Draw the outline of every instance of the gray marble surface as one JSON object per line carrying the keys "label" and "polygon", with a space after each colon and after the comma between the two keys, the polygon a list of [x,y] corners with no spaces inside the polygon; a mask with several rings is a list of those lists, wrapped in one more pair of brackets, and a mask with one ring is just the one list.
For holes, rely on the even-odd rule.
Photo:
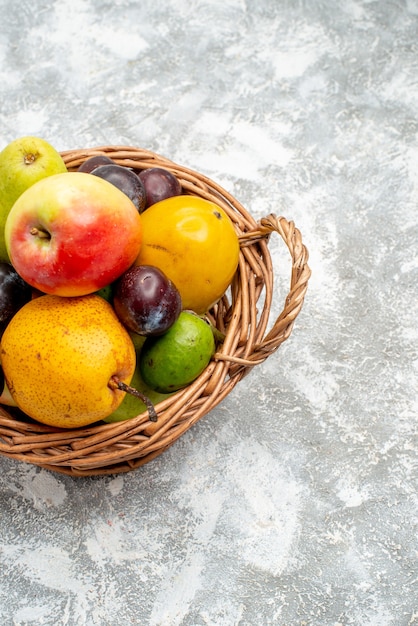
{"label": "gray marble surface", "polygon": [[[417,536],[418,100],[418,1],[414,0],[120,0],[0,1],[0,148],[22,134],[39,134],[59,149],[123,143],[148,148],[210,176],[233,194],[258,218],[273,212],[295,220],[309,249],[312,277],[305,305],[289,340],[222,403],[157,460],[128,475],[77,480],[0,457],[0,623],[4,626],[127,626],[414,626],[418,624]],[[281,244],[271,243],[280,286],[290,272]],[[272,314],[280,312],[284,290],[278,287]]]}

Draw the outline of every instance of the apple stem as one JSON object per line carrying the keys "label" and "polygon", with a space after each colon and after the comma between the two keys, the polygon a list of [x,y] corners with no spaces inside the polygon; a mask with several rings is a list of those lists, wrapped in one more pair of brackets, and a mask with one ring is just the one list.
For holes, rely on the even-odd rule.
{"label": "apple stem", "polygon": [[132,395],[136,397],[142,401],[146,405],[148,412],[150,421],[156,422],[158,418],[153,404],[149,398],[141,392],[134,388],[128,385],[119,379],[115,376],[112,376],[109,382],[109,387],[112,389],[117,389],[123,391]]}
{"label": "apple stem", "polygon": [[36,227],[32,227],[30,231],[30,233],[31,235],[39,237],[41,239],[50,239],[50,233],[44,230],[39,229]]}
{"label": "apple stem", "polygon": [[30,165],[35,162],[35,161],[37,157],[35,154],[31,153],[27,153],[24,157],[24,161],[25,165]]}

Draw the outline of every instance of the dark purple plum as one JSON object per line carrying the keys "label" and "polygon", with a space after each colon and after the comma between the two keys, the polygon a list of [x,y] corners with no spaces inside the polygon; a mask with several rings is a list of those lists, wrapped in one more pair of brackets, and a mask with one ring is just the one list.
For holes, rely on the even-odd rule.
{"label": "dark purple plum", "polygon": [[4,262],[0,262],[0,336],[13,316],[22,306],[31,300],[32,296],[32,289],[29,284],[24,281],[11,264]]}
{"label": "dark purple plum", "polygon": [[182,188],[180,183],[176,176],[166,169],[158,167],[154,167],[140,171],[138,176],[144,185],[146,194],[146,208],[160,201],[170,197],[180,195],[182,191]]}
{"label": "dark purple plum", "polygon": [[144,185],[137,174],[132,170],[123,166],[114,163],[114,164],[103,165],[93,170],[91,174],[106,180],[118,188],[129,197],[140,213],[145,209],[146,203],[146,194]]}
{"label": "dark purple plum", "polygon": [[157,336],[165,333],[177,319],[182,309],[181,297],[174,283],[160,270],[152,265],[132,266],[116,281],[113,298],[113,306],[117,315],[126,328],[140,335],[147,336]]}
{"label": "dark purple plum", "polygon": [[101,166],[106,165],[112,164],[115,162],[111,158],[105,155],[96,155],[91,157],[90,157],[83,163],[78,167],[78,172],[91,173],[95,169]]}

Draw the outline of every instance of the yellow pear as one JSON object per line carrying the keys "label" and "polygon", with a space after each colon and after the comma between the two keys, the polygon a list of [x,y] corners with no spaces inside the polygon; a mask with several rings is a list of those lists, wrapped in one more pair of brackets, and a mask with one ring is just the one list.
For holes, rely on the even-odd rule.
{"label": "yellow pear", "polygon": [[69,298],[52,295],[44,295],[29,302],[18,311],[8,325],[1,340],[1,361],[7,385],[14,400],[19,408],[30,417],[45,424],[62,428],[75,428],[87,425],[103,419],[115,411],[125,396],[122,385],[129,385],[135,370],[136,362],[135,348],[129,334],[118,319],[111,305],[98,295],[89,295]]}

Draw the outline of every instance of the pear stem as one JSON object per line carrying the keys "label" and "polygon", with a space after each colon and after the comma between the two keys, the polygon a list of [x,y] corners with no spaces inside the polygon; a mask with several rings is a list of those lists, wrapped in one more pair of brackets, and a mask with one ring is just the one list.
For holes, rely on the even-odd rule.
{"label": "pear stem", "polygon": [[112,376],[108,384],[110,388],[114,390],[117,389],[123,391],[132,395],[138,398],[145,404],[147,408],[150,421],[156,422],[158,418],[153,404],[149,398],[141,392],[134,388],[128,385],[119,379],[115,376]]}

